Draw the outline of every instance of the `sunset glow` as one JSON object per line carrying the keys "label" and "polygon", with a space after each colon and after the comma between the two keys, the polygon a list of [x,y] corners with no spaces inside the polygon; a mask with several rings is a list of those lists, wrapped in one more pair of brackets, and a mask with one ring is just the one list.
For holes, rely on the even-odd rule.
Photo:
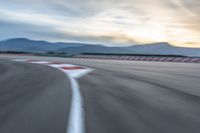
{"label": "sunset glow", "polygon": [[192,47],[200,47],[200,0],[126,0],[122,1],[116,0],[103,0],[99,1],[93,0],[51,0],[47,1],[43,0],[36,0],[32,1],[22,0],[15,0],[11,1],[0,1],[0,40],[15,37],[25,37],[33,39],[40,39],[50,41],[62,41],[94,43],[99,43],[111,46],[119,45],[118,46],[132,45],[142,43],[164,42],[168,42],[175,46]]}

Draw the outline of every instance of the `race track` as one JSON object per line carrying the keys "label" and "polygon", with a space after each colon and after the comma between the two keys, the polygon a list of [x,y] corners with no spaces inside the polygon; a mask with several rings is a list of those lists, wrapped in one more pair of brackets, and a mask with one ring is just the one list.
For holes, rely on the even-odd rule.
{"label": "race track", "polygon": [[[94,69],[94,71],[84,76],[78,80],[84,103],[84,117],[85,133],[200,133],[200,127],[199,125],[200,121],[200,64],[188,63],[190,64],[182,63],[167,63],[151,62],[129,61],[93,60],[59,58],[18,56],[1,56],[1,60],[21,59],[34,59],[46,61],[54,61],[79,65],[85,66]],[[6,107],[7,110],[1,111],[0,116],[0,130],[3,123],[5,127],[13,125],[18,121],[8,122],[9,118],[4,118],[5,116],[9,117],[9,115],[16,115],[16,119],[21,116],[13,112],[13,108]],[[46,82],[42,82],[42,80],[36,80],[34,85],[26,82],[28,87],[36,89],[31,89],[31,92],[37,96],[38,88],[35,84],[39,83],[44,86],[39,88],[46,88]],[[8,88],[9,84],[2,85],[5,82],[11,82],[9,78],[4,78],[1,73],[1,88]],[[3,102],[1,101],[1,106],[18,106],[18,102]],[[63,78],[58,78],[63,75],[52,68],[51,70],[57,74],[55,82],[62,82]],[[43,126],[49,126],[51,129],[53,123],[49,121],[41,124],[41,130]],[[16,82],[13,86],[18,89],[23,82]],[[8,73],[12,75],[17,71],[10,69]],[[43,74],[38,77],[46,79],[46,74]],[[18,65],[19,69],[25,69],[23,65]],[[26,116],[21,121],[32,117],[28,116]],[[67,113],[67,105],[63,108]],[[30,111],[33,110],[31,103],[30,104]],[[59,120],[60,124],[66,125],[66,124]],[[38,71],[40,70],[40,65],[37,65]],[[0,71],[4,73],[2,66]],[[53,83],[47,87],[53,87]],[[45,91],[43,94],[49,93],[49,91]],[[28,90],[25,94],[30,95]],[[19,110],[20,114],[24,112]],[[34,73],[30,71],[29,74],[33,73],[34,77]],[[12,78],[14,81],[18,79]],[[28,79],[24,78],[24,82]],[[67,115],[64,119],[68,119]],[[9,114],[4,114],[9,111]]]}
{"label": "race track", "polygon": [[50,67],[39,65],[35,65],[27,63],[23,63],[7,61],[0,61],[0,132],[3,133],[62,133],[66,132],[66,128],[68,124],[69,110],[71,101],[71,94],[70,83],[65,74],[58,70]]}

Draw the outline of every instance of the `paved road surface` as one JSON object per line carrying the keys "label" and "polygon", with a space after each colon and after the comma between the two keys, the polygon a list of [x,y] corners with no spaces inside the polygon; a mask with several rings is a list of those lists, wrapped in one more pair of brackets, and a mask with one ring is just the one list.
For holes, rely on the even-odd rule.
{"label": "paved road surface", "polygon": [[12,62],[4,61],[0,61],[0,133],[65,133],[68,122],[68,118],[71,95],[70,83],[65,74],[58,70],[53,68],[41,65],[36,65],[25,63]]}
{"label": "paved road surface", "polygon": [[86,60],[82,59],[49,58],[45,57],[23,57],[1,56],[2,59],[23,58],[43,60],[58,61],[80,65],[83,65],[94,69],[96,70],[78,80],[84,100],[85,106],[85,126],[86,133],[199,133],[200,131],[200,64],[171,63],[145,62],[123,61]]}

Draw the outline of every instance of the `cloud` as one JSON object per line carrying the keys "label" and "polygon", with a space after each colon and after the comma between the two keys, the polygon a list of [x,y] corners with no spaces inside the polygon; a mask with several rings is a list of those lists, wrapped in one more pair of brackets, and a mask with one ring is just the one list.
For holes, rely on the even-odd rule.
{"label": "cloud", "polygon": [[[17,35],[28,36],[26,37],[45,39],[51,41],[67,41],[100,43],[104,43],[112,46],[113,44],[124,45],[139,43],[157,42],[161,41],[162,42],[166,41],[178,46],[191,46],[200,47],[200,0],[150,0],[152,1],[144,0],[127,0],[123,1],[119,0],[103,0],[99,1],[95,0],[39,0],[13,0],[11,1],[0,1],[0,23],[0,27],[4,28],[0,32],[1,38],[9,38]],[[10,31],[12,26],[13,32]]]}

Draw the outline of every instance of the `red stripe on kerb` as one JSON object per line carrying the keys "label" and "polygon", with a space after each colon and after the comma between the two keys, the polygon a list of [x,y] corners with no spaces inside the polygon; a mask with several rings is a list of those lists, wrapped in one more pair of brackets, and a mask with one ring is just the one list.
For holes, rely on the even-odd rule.
{"label": "red stripe on kerb", "polygon": [[86,69],[84,67],[74,66],[72,67],[61,67],[61,69],[68,70],[73,70],[82,69]]}

